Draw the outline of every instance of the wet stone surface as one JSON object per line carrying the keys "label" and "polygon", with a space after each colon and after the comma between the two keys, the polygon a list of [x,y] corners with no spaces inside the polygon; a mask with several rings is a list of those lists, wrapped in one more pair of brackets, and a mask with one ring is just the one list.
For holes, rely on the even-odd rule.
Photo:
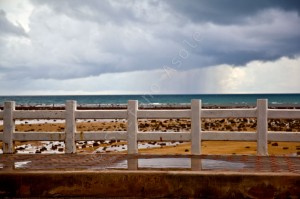
{"label": "wet stone surface", "polygon": [[300,157],[276,156],[271,156],[265,157],[240,155],[204,155],[200,156],[184,155],[145,155],[107,154],[10,154],[12,155],[2,154],[0,157],[0,171],[41,170],[161,170],[210,171],[225,171],[248,172],[280,172],[300,174]]}

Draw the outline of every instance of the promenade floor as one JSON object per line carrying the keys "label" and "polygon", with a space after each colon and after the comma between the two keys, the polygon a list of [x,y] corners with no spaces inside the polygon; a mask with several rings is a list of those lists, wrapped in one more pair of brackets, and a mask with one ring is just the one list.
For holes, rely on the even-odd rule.
{"label": "promenade floor", "polygon": [[235,155],[203,155],[199,156],[187,155],[146,155],[140,154],[136,155],[116,154],[22,154],[0,154],[0,197],[118,197],[135,197],[139,198],[150,197],[170,198],[177,197],[202,198],[261,198],[300,198],[300,158],[287,156],[257,156]]}
{"label": "promenade floor", "polygon": [[280,156],[257,156],[235,155],[204,155],[200,156],[186,155],[149,155],[103,154],[25,154],[14,154],[10,155],[6,154],[2,154],[0,157],[0,171],[5,171],[9,170],[19,172],[19,171],[42,170],[178,170],[213,171],[224,171],[247,172],[253,172],[257,173],[268,172],[281,172],[295,174],[300,174],[300,157]]}

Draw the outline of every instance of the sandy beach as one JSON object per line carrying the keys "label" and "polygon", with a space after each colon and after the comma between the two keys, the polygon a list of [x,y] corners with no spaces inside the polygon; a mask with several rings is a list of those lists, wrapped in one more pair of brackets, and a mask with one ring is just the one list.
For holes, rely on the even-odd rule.
{"label": "sandy beach", "polygon": [[[256,142],[219,141],[202,141],[202,154],[256,154]],[[241,131],[252,132],[256,131],[256,119],[252,118],[230,118],[226,119],[202,119],[202,131]],[[191,122],[187,119],[167,119],[165,120],[139,120],[139,131],[144,132],[152,131],[173,132],[190,132]],[[78,153],[126,153],[127,148],[126,141],[116,140],[111,141],[80,141],[76,143]],[[190,154],[190,142],[139,142],[139,153],[166,154]],[[64,125],[63,121],[55,120],[24,120],[22,121],[16,121],[16,131],[27,132],[64,132]],[[77,132],[90,131],[126,131],[127,125],[125,120],[81,120],[77,122]],[[15,142],[16,149],[18,153],[26,153],[26,148],[30,148],[29,153],[64,153],[64,142],[34,142]],[[268,142],[269,155],[300,155],[300,142]],[[268,121],[268,127],[269,131],[275,131],[300,132],[300,120],[282,119],[272,119]],[[0,132],[3,132],[3,126],[0,124]],[[3,143],[0,143],[1,148]]]}

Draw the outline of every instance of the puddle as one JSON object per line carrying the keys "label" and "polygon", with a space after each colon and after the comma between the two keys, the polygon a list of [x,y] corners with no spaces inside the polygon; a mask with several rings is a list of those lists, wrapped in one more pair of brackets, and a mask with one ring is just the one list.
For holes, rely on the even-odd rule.
{"label": "puddle", "polygon": [[106,168],[109,169],[128,169],[129,167],[129,163],[132,167],[132,164],[138,164],[134,166],[139,169],[192,169],[193,162],[196,162],[195,169],[210,170],[235,170],[242,169],[249,166],[244,163],[238,162],[233,162],[221,160],[202,159],[184,158],[137,158],[139,159],[134,159],[124,160],[116,163],[109,167]]}
{"label": "puddle", "polygon": [[191,168],[191,159],[189,158],[153,158],[149,159],[138,159],[138,164],[139,168],[184,168]]}
{"label": "puddle", "polygon": [[18,162],[15,162],[14,165],[15,168],[28,168],[27,164],[31,162],[32,161],[22,161]]}
{"label": "puddle", "polygon": [[215,160],[203,159],[202,161],[201,159],[202,165],[202,169],[208,170],[219,169],[226,169],[230,170],[235,169],[242,169],[246,167],[247,165],[243,163],[236,162],[232,162],[220,160]]}

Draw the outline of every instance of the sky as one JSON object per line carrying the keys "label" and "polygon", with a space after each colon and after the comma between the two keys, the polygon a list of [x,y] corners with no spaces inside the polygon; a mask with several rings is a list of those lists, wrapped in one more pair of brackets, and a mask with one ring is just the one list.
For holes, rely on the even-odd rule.
{"label": "sky", "polygon": [[42,0],[0,0],[0,95],[73,95],[96,94],[190,94],[229,93],[300,93],[300,0],[257,0],[247,1],[225,0],[103,0]]}

